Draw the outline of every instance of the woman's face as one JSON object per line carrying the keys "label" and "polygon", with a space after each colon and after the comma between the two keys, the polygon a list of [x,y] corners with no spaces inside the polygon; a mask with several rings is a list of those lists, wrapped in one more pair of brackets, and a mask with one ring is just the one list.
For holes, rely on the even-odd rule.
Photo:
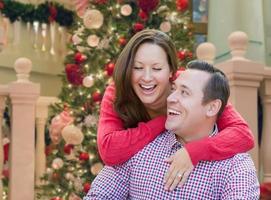
{"label": "woman's face", "polygon": [[135,55],[134,61],[134,65],[132,67],[132,86],[136,94],[145,106],[147,108],[154,109],[158,109],[166,106],[166,99],[169,93],[170,89],[170,85],[169,78],[171,74],[167,58],[166,52],[159,46],[155,44],[149,43],[144,43],[140,45]]}

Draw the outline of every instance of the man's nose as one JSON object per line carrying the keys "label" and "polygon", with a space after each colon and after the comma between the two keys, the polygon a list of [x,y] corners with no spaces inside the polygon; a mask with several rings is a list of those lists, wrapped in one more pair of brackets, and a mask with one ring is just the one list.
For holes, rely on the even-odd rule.
{"label": "man's nose", "polygon": [[167,99],[167,102],[170,103],[176,103],[178,100],[177,96],[177,92],[175,91],[169,95]]}

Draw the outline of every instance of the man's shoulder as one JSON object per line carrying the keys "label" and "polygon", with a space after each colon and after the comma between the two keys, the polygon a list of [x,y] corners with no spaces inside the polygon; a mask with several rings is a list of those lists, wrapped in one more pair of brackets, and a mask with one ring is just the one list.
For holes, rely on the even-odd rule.
{"label": "man's shoulder", "polygon": [[251,157],[248,153],[239,153],[232,157],[224,160],[219,161],[215,161],[215,164],[219,170],[224,170],[228,171],[232,173],[237,173],[243,171],[256,171],[253,161]]}
{"label": "man's shoulder", "polygon": [[248,153],[241,153],[236,155],[232,158],[233,160],[233,164],[234,168],[232,169],[237,170],[255,170],[254,162],[253,161],[251,157]]}

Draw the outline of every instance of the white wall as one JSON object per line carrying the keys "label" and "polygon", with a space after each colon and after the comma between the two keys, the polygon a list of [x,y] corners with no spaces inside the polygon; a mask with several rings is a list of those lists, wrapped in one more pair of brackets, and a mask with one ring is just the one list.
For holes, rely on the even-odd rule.
{"label": "white wall", "polygon": [[214,43],[217,49],[217,61],[225,60],[229,58],[229,48],[227,42],[227,38],[229,34],[236,30],[243,31],[247,33],[249,38],[249,44],[248,51],[246,57],[253,60],[265,63],[266,59],[265,52],[265,48],[263,7],[263,0],[209,0],[209,10],[208,33],[208,41]]}

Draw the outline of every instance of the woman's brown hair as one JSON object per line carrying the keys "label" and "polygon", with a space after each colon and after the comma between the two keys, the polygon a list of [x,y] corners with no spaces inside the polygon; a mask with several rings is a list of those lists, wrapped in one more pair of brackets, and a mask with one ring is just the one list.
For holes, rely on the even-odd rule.
{"label": "woman's brown hair", "polygon": [[159,46],[164,50],[167,55],[167,60],[169,64],[170,70],[174,74],[177,69],[177,65],[176,50],[174,45],[169,36],[162,32],[157,30],[151,29],[146,29],[134,35],[129,41],[119,56],[116,63],[113,77],[115,85],[116,91],[116,97],[114,105],[115,106],[115,110],[123,121],[125,128],[129,128],[136,127],[139,122],[146,122],[151,119],[145,107],[133,90],[131,81],[132,71],[133,68],[135,55],[140,45],[144,43],[150,43],[155,44]]}

